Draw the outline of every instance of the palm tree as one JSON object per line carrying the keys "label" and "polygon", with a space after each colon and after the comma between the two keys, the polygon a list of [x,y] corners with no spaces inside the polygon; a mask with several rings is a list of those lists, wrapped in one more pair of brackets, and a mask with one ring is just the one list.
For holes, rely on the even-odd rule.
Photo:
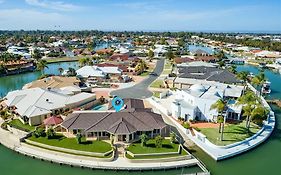
{"label": "palm tree", "polygon": [[248,78],[249,72],[247,71],[243,71],[239,72],[236,76],[238,79],[242,80],[242,81],[244,85],[244,90],[245,92],[246,84],[247,80],[248,82]]}
{"label": "palm tree", "polygon": [[45,73],[44,70],[45,68],[49,68],[47,65],[47,61],[45,60],[40,60],[37,64],[37,70],[40,70],[42,75],[46,74]]}
{"label": "palm tree", "polygon": [[221,133],[221,130],[222,126],[221,128],[223,121],[224,123],[224,119],[223,116],[218,116],[217,121],[218,124],[219,122],[219,133]]}
{"label": "palm tree", "polygon": [[222,119],[219,120],[220,126],[219,131],[221,131],[221,135],[220,139],[222,142],[223,138],[223,132],[224,128],[225,116],[222,115],[224,114],[222,114],[226,107],[226,102],[224,100],[220,99],[218,101],[211,105],[210,109],[215,109],[217,110],[219,114],[218,119],[221,117],[223,118],[223,121],[221,121]]}
{"label": "palm tree", "polygon": [[261,89],[262,91],[262,86],[266,80],[266,78],[264,72],[261,72],[261,73],[257,75],[252,79],[252,83],[257,87],[257,91],[261,92],[260,93],[260,96],[262,94]]}
{"label": "palm tree", "polygon": [[88,58],[80,58],[78,61],[81,67],[82,66],[89,65],[89,64],[91,60]]}

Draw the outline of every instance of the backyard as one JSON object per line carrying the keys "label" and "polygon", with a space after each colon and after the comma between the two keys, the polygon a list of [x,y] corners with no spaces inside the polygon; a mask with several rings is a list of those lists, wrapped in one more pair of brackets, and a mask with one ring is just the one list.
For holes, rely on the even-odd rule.
{"label": "backyard", "polygon": [[19,119],[15,119],[13,120],[7,124],[14,128],[22,130],[28,132],[32,131],[36,128],[33,126],[31,126],[27,124],[23,124]]}
{"label": "backyard", "polygon": [[[155,140],[153,139],[151,139],[147,141],[146,146],[141,146],[141,143],[139,142],[133,143],[126,149],[129,151],[133,153],[134,154],[152,154],[150,155],[146,155],[134,157],[131,157],[131,156],[127,154],[126,157],[132,159],[139,159],[158,158],[163,158],[179,156],[183,155],[187,155],[187,153],[185,150],[181,150],[180,154],[177,153],[180,145],[177,143],[171,143],[169,139],[164,139],[162,143],[162,147],[161,148],[157,148],[155,145]],[[175,152],[175,154],[165,155],[166,154],[160,155],[153,155],[153,153],[168,153],[171,152]]]}
{"label": "backyard", "polygon": [[89,152],[104,153],[108,152],[108,151],[112,150],[112,148],[110,144],[106,142],[102,141],[82,141],[82,143],[78,144],[76,138],[67,138],[61,135],[56,135],[54,138],[50,139],[49,139],[46,137],[39,137],[37,138],[34,136],[29,137],[28,139],[32,141],[48,145],[53,146],[76,150]]}
{"label": "backyard", "polygon": [[217,145],[218,145],[222,146],[227,145],[244,140],[249,137],[250,137],[256,133],[260,130],[260,127],[252,123],[251,122],[250,130],[251,131],[247,132],[247,128],[245,126],[245,121],[235,124],[226,124],[225,128],[224,126],[223,141],[220,141],[220,137],[221,133],[218,132],[218,127],[203,128],[199,128],[200,132],[204,134],[207,138],[208,140]]}

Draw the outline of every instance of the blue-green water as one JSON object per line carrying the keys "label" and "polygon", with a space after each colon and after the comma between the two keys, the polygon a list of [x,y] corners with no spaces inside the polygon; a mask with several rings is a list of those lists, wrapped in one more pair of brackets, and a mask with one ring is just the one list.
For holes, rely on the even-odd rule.
{"label": "blue-green water", "polygon": [[[8,92],[14,90],[21,89],[24,84],[25,86],[25,84],[35,80],[42,75],[40,71],[36,71],[34,72],[30,72],[22,74],[0,77],[0,97],[1,97],[5,96]],[[45,68],[45,73],[48,74],[53,74],[58,75],[59,73],[59,68],[67,69],[71,67],[75,69],[78,69],[78,63],[76,62],[62,62],[60,63],[56,63],[48,64],[48,68]]]}

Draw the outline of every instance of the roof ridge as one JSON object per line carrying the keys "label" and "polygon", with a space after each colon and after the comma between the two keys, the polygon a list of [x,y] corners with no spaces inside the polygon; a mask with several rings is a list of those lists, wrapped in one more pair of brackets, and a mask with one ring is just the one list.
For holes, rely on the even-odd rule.
{"label": "roof ridge", "polygon": [[[71,125],[73,125],[74,122],[79,118],[81,113],[78,113],[77,117],[76,115],[74,121],[69,125],[70,126],[66,128],[68,129]],[[72,118],[68,119],[69,120]]]}

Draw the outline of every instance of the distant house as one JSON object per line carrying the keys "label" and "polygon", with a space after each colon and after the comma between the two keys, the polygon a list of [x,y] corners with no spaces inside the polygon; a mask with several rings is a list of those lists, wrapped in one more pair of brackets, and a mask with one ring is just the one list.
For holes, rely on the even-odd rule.
{"label": "distant house", "polygon": [[197,61],[212,62],[214,62],[218,59],[216,57],[207,55],[206,56],[198,55],[200,56],[195,56],[194,60]]}
{"label": "distant house", "polygon": [[84,78],[96,78],[101,80],[102,79],[110,78],[111,79],[118,79],[122,74],[122,70],[118,68],[120,67],[114,66],[108,66],[103,67],[95,66],[84,66],[76,71],[77,75],[78,76]]}
{"label": "distant house", "polygon": [[[167,126],[163,120],[161,115],[152,112],[151,109],[140,108],[136,109],[131,108],[130,109],[128,105],[128,109],[118,112],[110,112],[82,111],[78,111],[69,115],[66,119],[61,125],[61,126],[65,132],[69,132],[73,134],[77,134],[78,132],[82,132],[87,138],[108,139],[110,138],[110,134],[114,136],[115,141],[119,141],[130,142],[135,140],[139,138],[141,134],[145,134],[149,137],[153,137],[157,135],[165,136],[168,130]],[[132,103],[135,100],[131,100]]]}
{"label": "distant house", "polygon": [[32,88],[31,89],[19,90],[13,91],[8,93],[5,99],[4,103],[10,108],[18,115],[20,120],[24,123],[29,123],[29,125],[38,125],[42,123],[44,119],[45,119],[53,114],[55,114],[75,108],[84,106],[95,102],[96,98],[95,94],[85,93],[81,93],[74,95],[67,95],[62,91],[58,91],[50,89]]}
{"label": "distant house", "polygon": [[182,90],[176,90],[176,93],[174,94],[175,98],[171,104],[172,116],[176,118],[182,118],[187,121],[190,120],[199,120],[212,121],[216,121],[218,115],[218,111],[214,109],[210,109],[212,104],[216,103],[219,99],[226,100],[227,102],[226,114],[227,119],[240,120],[241,113],[242,109],[242,105],[235,105],[236,101],[234,100],[242,95],[243,88],[242,86],[230,85],[218,83],[212,83],[211,85],[195,84],[186,89]]}
{"label": "distant house", "polygon": [[180,64],[188,62],[194,61],[194,59],[189,57],[178,57],[174,59],[174,60],[176,64]]}
{"label": "distant house", "polygon": [[192,54],[195,56],[210,56],[210,53],[201,49],[196,49],[198,50],[191,51],[191,55]]}
{"label": "distant house", "polygon": [[108,58],[110,59],[108,60],[113,61],[124,61],[129,59],[129,55],[127,54],[114,54]]}

